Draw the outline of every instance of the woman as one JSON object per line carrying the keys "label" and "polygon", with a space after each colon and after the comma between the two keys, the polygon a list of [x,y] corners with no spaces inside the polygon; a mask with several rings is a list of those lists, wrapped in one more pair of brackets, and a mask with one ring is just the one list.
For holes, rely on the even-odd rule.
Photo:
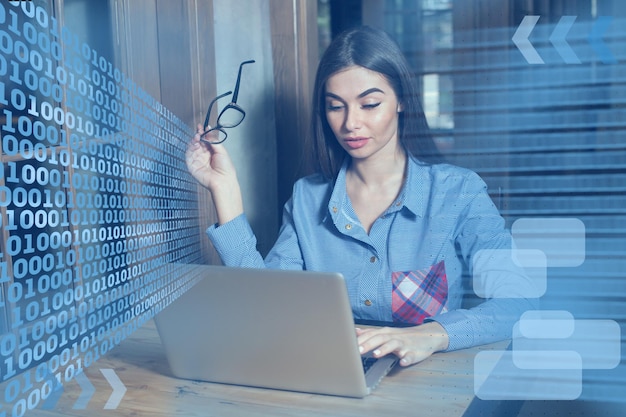
{"label": "woman", "polygon": [[[397,354],[403,367],[414,364],[438,351],[453,350],[507,338],[520,314],[534,305],[523,297],[530,287],[529,279],[503,253],[511,252],[511,237],[487,193],[485,183],[471,171],[438,162],[439,156],[428,130],[408,66],[396,44],[383,31],[362,27],[345,32],[336,38],[325,52],[319,65],[314,87],[313,148],[317,174],[303,178],[295,184],[292,197],[284,207],[283,222],[277,241],[264,261],[256,249],[256,240],[243,212],[242,199],[235,171],[222,145],[206,145],[200,142],[201,125],[188,150],[187,161],[190,171],[212,194],[219,222],[206,231],[226,266],[261,267],[340,272],[344,275],[355,319],[396,322],[407,327],[356,329],[361,353],[373,351],[374,356]],[[489,300],[472,309],[460,309],[464,292],[463,271],[468,269],[474,274],[474,284]]]}

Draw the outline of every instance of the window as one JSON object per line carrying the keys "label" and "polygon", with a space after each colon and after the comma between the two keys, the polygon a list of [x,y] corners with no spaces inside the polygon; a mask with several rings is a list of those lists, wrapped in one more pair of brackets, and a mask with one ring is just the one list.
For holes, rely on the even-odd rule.
{"label": "window", "polygon": [[[421,77],[424,109],[438,144],[449,161],[478,172],[487,183],[492,197],[510,227],[528,222],[546,225],[564,223],[579,224],[584,235],[583,260],[578,264],[559,263],[556,259],[573,248],[564,245],[558,248],[544,248],[548,253],[548,289],[542,300],[542,310],[567,310],[578,320],[609,320],[623,326],[626,316],[622,307],[626,299],[624,287],[626,264],[626,165],[624,97],[624,62],[619,53],[624,50],[623,24],[626,11],[622,1],[559,2],[555,1],[499,2],[496,10],[486,2],[431,0],[412,1],[386,0],[384,4],[384,28],[394,36]],[[613,382],[624,369],[603,372],[583,371],[585,383],[581,399],[617,401]],[[512,39],[526,16],[540,17],[527,38],[542,59],[542,63],[530,63]],[[551,232],[565,236],[576,230],[557,230]],[[366,8],[382,2],[364,2]]]}

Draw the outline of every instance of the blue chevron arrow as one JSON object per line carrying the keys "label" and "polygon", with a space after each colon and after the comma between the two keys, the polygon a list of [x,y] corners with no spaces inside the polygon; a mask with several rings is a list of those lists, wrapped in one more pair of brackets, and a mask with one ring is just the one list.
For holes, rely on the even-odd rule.
{"label": "blue chevron arrow", "polygon": [[567,35],[576,19],[576,16],[562,16],[554,30],[549,38],[550,41],[566,64],[580,64],[581,62],[566,40]]}
{"label": "blue chevron arrow", "polygon": [[76,374],[75,378],[80,387],[82,391],[80,395],[73,406],[73,409],[85,409],[88,403],[95,392],[95,388],[90,382],[84,372]]}
{"label": "blue chevron arrow", "polygon": [[57,381],[57,379],[52,376],[47,380],[51,383],[52,390],[50,394],[43,403],[41,407],[43,409],[50,410],[54,409],[59,400],[64,392],[64,388],[62,384]]}
{"label": "blue chevron arrow", "polygon": [[614,64],[618,62],[613,55],[611,51],[603,41],[603,36],[610,25],[612,20],[612,16],[599,16],[593,26],[589,36],[589,41],[591,46],[602,62],[606,64]]}
{"label": "blue chevron arrow", "polygon": [[531,43],[528,38],[533,30],[540,17],[538,16],[525,16],[513,36],[512,40],[522,54],[526,61],[530,64],[544,64],[543,60]]}

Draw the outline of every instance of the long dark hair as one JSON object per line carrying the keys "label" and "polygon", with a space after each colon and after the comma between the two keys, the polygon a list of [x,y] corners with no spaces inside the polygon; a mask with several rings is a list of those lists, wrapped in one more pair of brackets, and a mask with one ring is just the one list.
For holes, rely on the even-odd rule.
{"label": "long dark hair", "polygon": [[312,138],[313,142],[313,165],[317,171],[329,179],[334,179],[347,153],[338,143],[327,121],[325,109],[325,85],[328,78],[339,71],[351,66],[359,66],[382,74],[390,84],[403,107],[403,111],[399,115],[398,138],[406,152],[424,162],[431,163],[441,162],[442,158],[434,143],[419,99],[418,90],[411,70],[404,56],[395,41],[384,31],[365,26],[344,31],[333,40],[321,58],[317,71],[313,94]]}

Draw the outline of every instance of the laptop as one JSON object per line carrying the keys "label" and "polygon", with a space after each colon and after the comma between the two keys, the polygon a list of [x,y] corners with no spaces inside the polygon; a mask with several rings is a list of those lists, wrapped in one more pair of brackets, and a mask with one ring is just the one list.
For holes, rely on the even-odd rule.
{"label": "laptop", "polygon": [[[189,273],[198,275],[197,283],[155,316],[156,325],[173,375],[180,378],[230,384],[351,397],[366,397],[397,362],[396,357],[391,355],[377,359],[369,357],[364,360],[359,353],[353,317],[343,277],[340,273],[233,268],[221,266],[189,265]],[[366,371],[363,362],[373,362]]]}

